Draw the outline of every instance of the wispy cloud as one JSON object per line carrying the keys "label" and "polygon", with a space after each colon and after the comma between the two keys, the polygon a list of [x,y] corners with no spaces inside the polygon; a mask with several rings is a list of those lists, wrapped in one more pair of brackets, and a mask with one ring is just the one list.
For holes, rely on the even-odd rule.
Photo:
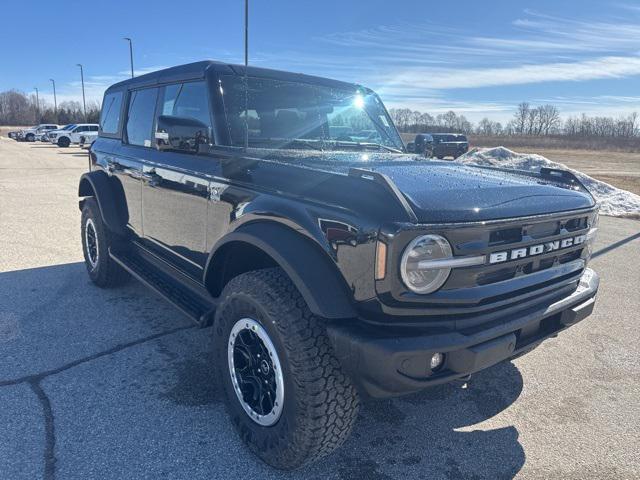
{"label": "wispy cloud", "polygon": [[579,62],[554,63],[525,65],[508,68],[476,68],[454,69],[438,69],[430,68],[406,70],[399,72],[387,86],[392,86],[413,89],[422,85],[430,89],[456,89],[525,84],[557,81],[582,81],[609,78],[618,78],[636,75],[640,75],[640,56],[635,57],[605,57]]}
{"label": "wispy cloud", "polygon": [[[380,91],[388,102],[394,105],[428,106],[433,110],[443,108],[447,104],[462,111],[501,111],[508,107],[500,101],[456,102],[456,91],[515,85],[532,85],[553,82],[585,82],[607,79],[619,79],[640,76],[640,55],[638,39],[640,35],[640,6],[630,5],[608,6],[606,14],[594,19],[560,17],[526,9],[521,16],[504,25],[497,25],[494,35],[428,23],[404,23],[379,26],[356,31],[340,32],[316,38],[318,45],[327,45],[316,54],[285,56],[305,65],[306,70],[314,71],[314,62],[325,65],[342,78],[366,83]],[[633,96],[626,103],[601,95],[593,104],[599,108],[640,108]],[[567,103],[567,108],[577,108],[577,103]]]}

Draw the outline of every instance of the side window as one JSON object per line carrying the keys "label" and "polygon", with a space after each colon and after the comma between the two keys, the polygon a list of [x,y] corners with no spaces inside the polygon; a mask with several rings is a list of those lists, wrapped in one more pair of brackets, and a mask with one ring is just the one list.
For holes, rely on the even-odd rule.
{"label": "side window", "polygon": [[122,104],[122,99],[123,95],[122,92],[116,92],[105,95],[102,106],[100,122],[100,128],[104,134],[117,134],[120,121],[120,116]]}
{"label": "side window", "polygon": [[211,128],[210,112],[206,84],[203,82],[194,82],[175,85],[170,85],[165,88],[162,115],[167,115],[195,119]]}
{"label": "side window", "polygon": [[98,126],[96,125],[94,125],[90,127],[89,130],[92,131],[98,131]]}
{"label": "side window", "polygon": [[207,87],[205,82],[192,82],[187,83],[164,86],[162,101],[159,109],[155,136],[157,148],[161,150],[169,149],[193,152],[197,152],[200,145],[210,144],[212,127]]}
{"label": "side window", "polygon": [[151,137],[158,88],[150,88],[148,89],[138,90],[131,92],[129,103],[126,127],[127,140],[129,144],[150,147],[152,144]]}

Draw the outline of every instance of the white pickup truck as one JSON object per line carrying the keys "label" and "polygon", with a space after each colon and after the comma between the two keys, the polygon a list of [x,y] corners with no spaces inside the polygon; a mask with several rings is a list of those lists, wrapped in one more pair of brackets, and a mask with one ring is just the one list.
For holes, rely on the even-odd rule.
{"label": "white pickup truck", "polygon": [[49,133],[48,138],[50,142],[56,144],[60,147],[68,147],[72,144],[80,144],[80,137],[91,132],[98,132],[99,128],[99,124],[74,124],[76,125],[66,127],[62,130],[56,130]]}
{"label": "white pickup truck", "polygon": [[31,142],[42,139],[43,135],[46,135],[49,131],[54,130],[59,128],[59,126],[55,124],[39,124],[41,125],[34,126],[21,131],[18,135],[18,139],[21,140]]}

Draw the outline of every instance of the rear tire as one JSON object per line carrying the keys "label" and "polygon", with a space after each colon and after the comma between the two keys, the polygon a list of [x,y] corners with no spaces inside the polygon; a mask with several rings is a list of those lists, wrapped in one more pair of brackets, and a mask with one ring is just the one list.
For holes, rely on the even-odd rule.
{"label": "rear tire", "polygon": [[109,249],[120,245],[124,242],[108,230],[104,224],[98,204],[94,198],[87,198],[84,202],[81,219],[81,236],[86,269],[93,283],[102,288],[110,288],[124,284],[131,276],[109,256]]}
{"label": "rear tire", "polygon": [[[266,463],[275,468],[289,470],[295,469],[329,454],[342,445],[349,436],[357,417],[359,406],[358,394],[334,354],[322,320],[313,315],[294,285],[280,268],[272,268],[242,274],[232,279],[223,290],[214,323],[214,346],[218,384],[223,388],[230,417],[241,438],[252,451]],[[252,338],[266,338],[258,350],[264,355],[247,355],[243,347],[238,348],[241,355],[237,357],[236,345],[245,345],[245,341],[238,342],[242,328],[245,335]],[[263,372],[277,371],[277,365],[281,365],[281,379],[264,377]],[[262,368],[267,351],[273,361]],[[265,395],[263,381],[274,388]],[[272,399],[271,393],[280,404],[274,401],[264,406],[263,400]]]}
{"label": "rear tire", "polygon": [[30,133],[26,135],[25,140],[28,142],[34,142],[35,140],[35,135]]}
{"label": "rear tire", "polygon": [[70,143],[70,141],[68,137],[60,137],[57,142],[57,145],[64,148],[69,147]]}

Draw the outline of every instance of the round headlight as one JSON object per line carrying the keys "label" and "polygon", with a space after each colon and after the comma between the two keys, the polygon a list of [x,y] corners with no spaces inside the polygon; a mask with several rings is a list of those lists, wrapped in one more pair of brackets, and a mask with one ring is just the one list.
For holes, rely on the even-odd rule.
{"label": "round headlight", "polygon": [[447,240],[439,235],[425,235],[416,238],[407,246],[402,256],[401,263],[401,276],[404,283],[411,291],[420,294],[424,294],[431,293],[439,289],[446,281],[450,273],[451,268],[421,268],[420,263],[425,261],[452,258],[452,250]]}

